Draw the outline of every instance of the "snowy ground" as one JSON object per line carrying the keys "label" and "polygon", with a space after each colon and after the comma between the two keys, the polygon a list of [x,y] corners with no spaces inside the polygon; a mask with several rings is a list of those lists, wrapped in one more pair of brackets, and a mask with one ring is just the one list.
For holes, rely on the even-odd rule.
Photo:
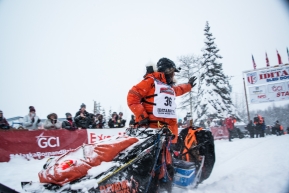
{"label": "snowy ground", "polygon": [[[289,193],[289,135],[284,135],[282,136],[269,136],[264,138],[252,139],[247,138],[243,139],[236,139],[231,142],[224,140],[215,141],[216,159],[216,163],[210,178],[199,185],[198,189],[185,191],[174,188],[174,192],[191,193]],[[0,183],[10,187],[20,192],[23,192],[20,185],[20,181],[38,181],[37,173],[41,170],[47,159],[27,161],[21,158],[15,158],[7,163],[0,163]]]}

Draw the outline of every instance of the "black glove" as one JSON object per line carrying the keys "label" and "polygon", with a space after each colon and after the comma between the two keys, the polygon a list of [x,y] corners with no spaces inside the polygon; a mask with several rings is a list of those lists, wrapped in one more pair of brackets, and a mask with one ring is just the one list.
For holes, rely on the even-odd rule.
{"label": "black glove", "polygon": [[196,86],[195,80],[196,82],[197,78],[197,77],[194,76],[190,78],[188,82],[189,83],[190,83],[192,87]]}
{"label": "black glove", "polygon": [[31,123],[35,123],[33,122],[35,121],[33,117],[31,120]]}
{"label": "black glove", "polygon": [[149,123],[149,119],[147,118],[142,119],[144,120],[139,121],[139,125],[148,125]]}

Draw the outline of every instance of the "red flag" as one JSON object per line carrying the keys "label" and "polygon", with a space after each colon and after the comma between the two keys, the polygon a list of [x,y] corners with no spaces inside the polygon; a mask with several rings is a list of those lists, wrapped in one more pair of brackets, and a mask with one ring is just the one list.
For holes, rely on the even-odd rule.
{"label": "red flag", "polygon": [[256,68],[256,63],[255,63],[253,55],[252,56],[253,66],[255,70]]}
{"label": "red flag", "polygon": [[266,66],[269,67],[270,66],[268,57],[267,56],[267,52],[266,55]]}
{"label": "red flag", "polygon": [[277,52],[278,61],[279,65],[282,64],[281,56],[279,55],[278,50],[276,50]]}

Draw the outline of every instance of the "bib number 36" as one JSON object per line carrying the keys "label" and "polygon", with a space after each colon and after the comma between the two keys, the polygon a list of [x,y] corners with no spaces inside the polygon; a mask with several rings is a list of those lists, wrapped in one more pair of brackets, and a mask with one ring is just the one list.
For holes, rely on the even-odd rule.
{"label": "bib number 36", "polygon": [[172,98],[171,97],[167,97],[166,95],[165,100],[167,101],[163,104],[166,106],[171,106],[172,104]]}

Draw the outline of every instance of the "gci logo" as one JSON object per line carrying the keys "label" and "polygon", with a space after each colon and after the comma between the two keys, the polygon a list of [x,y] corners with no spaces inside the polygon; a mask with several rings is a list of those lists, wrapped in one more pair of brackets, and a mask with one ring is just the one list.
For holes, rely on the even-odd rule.
{"label": "gci logo", "polygon": [[284,90],[282,88],[282,86],[273,86],[272,89],[272,91],[276,92]]}
{"label": "gci logo", "polygon": [[60,146],[59,137],[47,136],[43,136],[43,133],[40,134],[40,135],[36,137],[37,139],[38,146],[41,148],[54,147],[58,147]]}

